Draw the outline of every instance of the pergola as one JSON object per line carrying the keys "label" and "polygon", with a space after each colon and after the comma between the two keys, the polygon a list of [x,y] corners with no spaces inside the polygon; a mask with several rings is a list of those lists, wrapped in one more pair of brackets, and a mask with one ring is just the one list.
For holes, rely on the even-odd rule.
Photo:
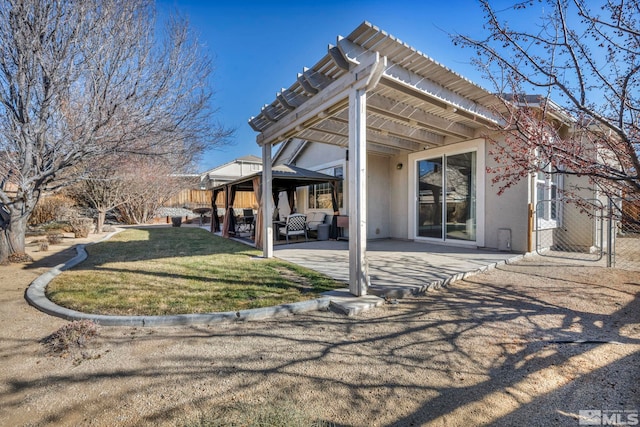
{"label": "pergola", "polygon": [[[334,189],[336,183],[340,178],[301,168],[294,165],[283,164],[272,167],[268,177],[271,181],[269,193],[265,193],[263,181],[264,171],[257,172],[220,185],[213,188],[212,206],[213,212],[217,210],[215,203],[218,192],[225,191],[225,220],[222,231],[224,237],[229,237],[229,220],[231,216],[227,214],[232,207],[236,192],[255,192],[256,200],[258,200],[258,220],[256,224],[256,232],[255,243],[258,248],[263,247],[263,232],[264,228],[260,226],[265,221],[271,224],[273,206],[265,208],[265,199],[270,201],[277,200],[278,195],[282,192],[287,192],[290,208],[293,208],[293,199],[295,192],[298,187],[317,184],[330,183]],[[261,194],[273,196],[262,198]],[[212,232],[215,226],[212,219]],[[261,213],[266,209],[266,215]],[[217,219],[217,214],[211,217]]]}
{"label": "pergola", "polygon": [[[249,120],[249,124],[258,134],[256,139],[263,151],[263,195],[271,194],[271,146],[294,138],[348,147],[349,153],[348,173],[349,179],[349,291],[356,296],[366,295],[369,282],[366,258],[367,219],[366,200],[367,152],[390,156],[441,146],[479,137],[479,130],[497,123],[492,109],[499,102],[495,96],[404,43],[365,21],[345,38],[339,36],[335,46],[329,45],[327,52],[312,68],[304,68],[292,86],[279,92],[272,103],[264,106],[259,114]],[[266,197],[263,222],[265,241],[263,247],[264,257],[273,257],[273,232],[268,218],[270,198]]]}

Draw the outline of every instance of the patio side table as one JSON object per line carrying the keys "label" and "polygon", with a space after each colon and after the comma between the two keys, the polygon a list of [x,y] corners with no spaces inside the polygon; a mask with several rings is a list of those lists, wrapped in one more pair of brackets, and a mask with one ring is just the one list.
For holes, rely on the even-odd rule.
{"label": "patio side table", "polygon": [[324,224],[319,224],[317,228],[317,240],[321,241],[328,240],[329,238],[330,224],[326,224],[322,223]]}

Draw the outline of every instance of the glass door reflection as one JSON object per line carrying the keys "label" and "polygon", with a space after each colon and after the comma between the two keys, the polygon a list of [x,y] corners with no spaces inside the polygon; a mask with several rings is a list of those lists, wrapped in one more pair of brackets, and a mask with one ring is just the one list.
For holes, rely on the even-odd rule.
{"label": "glass door reflection", "polygon": [[475,182],[476,152],[470,152],[462,154],[450,156],[446,156],[446,233],[446,239],[467,240],[476,241],[476,187]]}
{"label": "glass door reflection", "polygon": [[417,223],[418,236],[442,239],[443,235],[442,224],[443,177],[443,163],[442,158],[436,158],[434,159],[424,160],[418,161],[418,181],[417,185],[418,191],[418,225]]}

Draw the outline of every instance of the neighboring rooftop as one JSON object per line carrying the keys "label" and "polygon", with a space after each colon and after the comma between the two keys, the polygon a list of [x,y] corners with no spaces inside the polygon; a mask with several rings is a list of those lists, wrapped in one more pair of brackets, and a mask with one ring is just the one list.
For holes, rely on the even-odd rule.
{"label": "neighboring rooftop", "polygon": [[241,177],[254,174],[262,170],[262,162],[261,158],[254,155],[247,155],[211,169],[200,174],[200,187],[203,189],[209,189],[214,187],[237,179]]}

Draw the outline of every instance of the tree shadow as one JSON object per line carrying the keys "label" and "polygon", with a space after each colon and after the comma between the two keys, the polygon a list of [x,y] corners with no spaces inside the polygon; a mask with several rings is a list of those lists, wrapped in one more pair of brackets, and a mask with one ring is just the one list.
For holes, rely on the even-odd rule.
{"label": "tree shadow", "polygon": [[[45,376],[7,379],[0,394],[0,403],[15,411],[22,406],[21,395],[47,400],[53,388],[73,390],[91,385],[104,391],[69,400],[54,410],[40,414],[40,421],[68,423],[73,412],[100,419],[114,400],[122,405],[111,414],[117,418],[130,411],[140,413],[140,425],[163,422],[186,414],[203,413],[234,401],[273,402],[286,398],[336,424],[399,426],[437,424],[460,425],[577,425],[575,415],[579,409],[637,407],[640,402],[637,388],[640,333],[635,327],[640,321],[640,296],[619,283],[592,284],[603,269],[589,270],[584,276],[564,283],[563,274],[546,274],[540,266],[535,268],[537,276],[527,282],[528,266],[511,265],[486,275],[479,275],[447,288],[355,317],[344,317],[326,311],[258,322],[166,328],[105,328],[100,344],[111,351],[103,356],[103,365],[89,361],[72,370],[55,369]],[[621,394],[622,384],[637,385]],[[585,399],[592,399],[592,408],[583,407]]]}
{"label": "tree shadow", "polygon": [[29,270],[43,268],[53,268],[64,264],[78,254],[76,249],[78,245],[73,245],[61,251],[52,254],[40,259],[34,261],[25,265],[22,269]]}

